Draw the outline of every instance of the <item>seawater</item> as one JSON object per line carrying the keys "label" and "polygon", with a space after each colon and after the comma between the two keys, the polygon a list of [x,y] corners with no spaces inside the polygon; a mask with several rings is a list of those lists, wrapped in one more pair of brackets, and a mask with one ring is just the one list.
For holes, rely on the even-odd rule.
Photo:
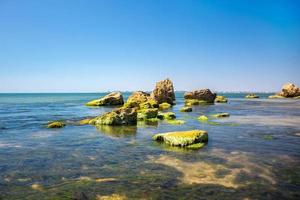
{"label": "seawater", "polygon": [[[136,126],[122,127],[102,127],[69,125],[61,129],[48,129],[44,126],[51,120],[78,120],[99,115],[114,108],[112,107],[87,108],[84,104],[90,100],[98,98],[107,93],[76,94],[0,94],[0,199],[163,199],[300,199],[300,101],[291,99],[267,99],[268,93],[258,94],[261,99],[244,99],[245,93],[223,93],[230,101],[226,104],[205,105],[193,106],[192,113],[182,113],[178,110],[184,105],[183,93],[177,91],[176,96],[177,104],[169,111],[176,112],[177,118],[187,121],[182,125],[172,125],[162,122],[155,124],[146,124],[140,123]],[[187,150],[168,146],[151,141],[152,136],[157,133],[193,129],[203,129],[209,132],[209,143],[201,150]],[[221,112],[231,113],[229,118],[215,119],[208,123],[203,123],[197,120],[198,115],[207,115]],[[128,97],[131,93],[124,93],[124,98]]]}

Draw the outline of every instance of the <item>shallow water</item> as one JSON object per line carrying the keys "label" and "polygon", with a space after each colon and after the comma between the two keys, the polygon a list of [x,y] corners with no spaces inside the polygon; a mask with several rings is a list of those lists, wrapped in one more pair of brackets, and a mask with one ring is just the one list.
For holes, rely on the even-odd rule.
{"label": "shallow water", "polygon": [[[178,111],[183,105],[182,93],[177,93],[177,103],[171,110],[177,114],[177,118],[187,121],[182,125],[173,125],[162,122],[155,124],[146,124],[140,123],[136,126],[130,127],[119,127],[67,126],[62,129],[46,129],[45,125],[48,121],[57,120],[77,120],[87,117],[96,116],[113,108],[93,108],[84,106],[85,102],[97,98],[105,94],[0,94],[0,199],[107,199],[111,198],[127,199],[300,199],[300,100],[275,99],[271,100],[265,98],[270,94],[259,94],[263,99],[243,99],[244,94],[223,94],[229,98],[229,104],[218,104],[206,106],[193,106],[193,113],[182,113]],[[157,133],[192,129],[200,129],[207,130],[209,134],[209,143],[200,150],[187,150],[168,146],[151,141],[151,137]],[[197,117],[203,114],[207,115],[227,111],[231,117],[222,119],[213,119],[208,122],[198,122]]]}

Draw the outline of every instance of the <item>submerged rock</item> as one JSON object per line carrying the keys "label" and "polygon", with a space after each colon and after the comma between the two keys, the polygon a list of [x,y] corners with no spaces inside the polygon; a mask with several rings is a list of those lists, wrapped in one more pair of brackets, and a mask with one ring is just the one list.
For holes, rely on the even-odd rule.
{"label": "submerged rock", "polygon": [[253,94],[249,94],[244,97],[246,98],[259,98],[259,96],[255,94],[251,93]]}
{"label": "submerged rock", "polygon": [[192,112],[192,107],[186,106],[183,107],[179,110],[182,112]]}
{"label": "submerged rock", "polygon": [[220,113],[211,115],[213,117],[220,118],[224,117],[228,117],[231,115],[228,113]]}
{"label": "submerged rock", "polygon": [[228,99],[226,97],[222,96],[218,96],[220,95],[216,96],[215,103],[227,103],[228,101]]}
{"label": "submerged rock", "polygon": [[162,120],[169,120],[177,118],[176,117],[175,113],[171,112],[159,112],[157,116],[157,118],[161,119]]}
{"label": "submerged rock", "polygon": [[191,92],[187,92],[184,94],[184,98],[187,99],[191,99],[203,101],[207,103],[214,103],[214,101],[216,97],[216,93],[212,93],[209,89],[199,89],[201,90],[196,90]]}
{"label": "submerged rock", "polygon": [[206,143],[208,140],[208,135],[206,131],[200,130],[192,130],[188,131],[184,131],[172,132],[157,134],[153,136],[153,140],[163,142],[170,145],[175,146],[187,147],[198,143]]}
{"label": "submerged rock", "polygon": [[165,110],[171,108],[171,104],[165,102],[160,104],[159,105],[159,109],[161,110]]}
{"label": "submerged rock", "polygon": [[50,122],[47,126],[47,128],[63,128],[65,125],[65,123],[57,121],[53,121],[55,122]]}
{"label": "submerged rock", "polygon": [[276,95],[282,96],[288,98],[300,96],[300,88],[294,84],[292,83],[288,83],[284,85],[283,86],[281,92],[280,92]]}
{"label": "submerged rock", "polygon": [[94,100],[87,103],[85,104],[88,106],[106,106],[119,105],[123,105],[124,103],[122,94],[119,92],[112,92],[100,99]]}
{"label": "submerged rock", "polygon": [[165,120],[166,123],[174,125],[181,125],[186,123],[186,121],[182,120],[173,119],[171,120]]}
{"label": "submerged rock", "polygon": [[90,121],[89,123],[93,125],[133,125],[137,124],[137,110],[136,108],[132,108],[120,107],[122,108],[118,108],[110,112],[105,113],[102,115],[95,118],[91,120]]}
{"label": "submerged rock", "polygon": [[165,102],[170,104],[173,105],[174,105],[175,97],[174,89],[172,81],[169,79],[165,79],[165,80],[157,82],[155,88],[152,92],[151,94],[151,98],[158,102],[160,104]]}
{"label": "submerged rock", "polygon": [[140,120],[145,120],[153,118],[156,118],[158,114],[158,109],[156,108],[149,108],[147,109],[142,109],[137,111],[137,119]]}

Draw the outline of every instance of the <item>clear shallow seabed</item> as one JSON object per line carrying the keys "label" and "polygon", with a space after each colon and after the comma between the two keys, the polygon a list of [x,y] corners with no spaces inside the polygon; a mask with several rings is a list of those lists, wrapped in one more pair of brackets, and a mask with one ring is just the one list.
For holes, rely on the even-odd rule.
{"label": "clear shallow seabed", "polygon": [[[98,98],[105,94],[0,94],[0,199],[10,200],[29,199],[106,199],[110,196],[121,199],[284,199],[300,199],[300,100],[286,99],[265,99],[269,94],[260,94],[261,99],[244,99],[244,94],[224,93],[229,99],[229,104],[219,104],[204,106],[194,106],[192,113],[182,113],[178,111],[183,105],[183,93],[176,93],[177,103],[171,110],[177,114],[177,118],[187,120],[185,125],[173,125],[162,123],[148,125],[139,123],[136,127],[102,127],[97,129],[93,126],[67,126],[61,129],[46,129],[45,125],[48,121],[59,120],[78,120],[90,116],[96,116],[113,108],[104,107],[96,108],[83,106],[87,101]],[[207,130],[209,134],[209,142],[205,147],[199,150],[187,150],[163,145],[152,141],[151,137],[157,133],[191,129],[200,129]],[[214,113],[227,112],[232,116],[224,119],[212,120],[219,123],[202,123],[197,120],[198,115]],[[124,93],[127,98],[129,93]]]}

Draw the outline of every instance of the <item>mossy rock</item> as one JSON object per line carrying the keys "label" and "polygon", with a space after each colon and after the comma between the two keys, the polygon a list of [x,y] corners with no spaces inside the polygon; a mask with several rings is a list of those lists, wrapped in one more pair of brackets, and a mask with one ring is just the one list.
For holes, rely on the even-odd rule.
{"label": "mossy rock", "polygon": [[85,118],[87,119],[83,119],[78,122],[79,125],[88,125],[91,119],[92,118]]}
{"label": "mossy rock", "polygon": [[281,99],[285,98],[285,97],[278,95],[272,95],[267,98],[272,99]]}
{"label": "mossy rock", "polygon": [[63,128],[65,125],[65,123],[57,121],[53,121],[55,122],[50,122],[47,126],[47,128]]}
{"label": "mossy rock", "polygon": [[185,105],[188,106],[196,105],[200,105],[213,104],[208,102],[207,102],[203,100],[193,99],[186,99],[185,101]]}
{"label": "mossy rock", "polygon": [[218,96],[220,95],[216,96],[215,103],[227,103],[228,101],[228,99],[226,97],[222,96]]}
{"label": "mossy rock", "polygon": [[202,121],[206,121],[204,122],[208,121],[208,117],[204,115],[202,115],[198,117],[198,120]]}
{"label": "mossy rock", "polygon": [[211,117],[219,118],[228,117],[231,115],[228,113],[218,113],[216,114],[211,115]]}
{"label": "mossy rock", "polygon": [[161,110],[165,110],[171,108],[171,104],[165,102],[160,104],[159,105],[159,109]]}
{"label": "mossy rock", "polygon": [[159,112],[157,116],[157,118],[161,119],[162,120],[171,120],[176,118],[176,117],[175,113],[171,112]]}
{"label": "mossy rock", "polygon": [[192,107],[186,106],[183,107],[179,110],[182,112],[192,112]]}
{"label": "mossy rock", "polygon": [[181,125],[186,123],[187,122],[183,120],[179,120],[173,119],[171,120],[165,120],[165,122],[169,123],[167,124],[177,125]]}
{"label": "mossy rock", "polygon": [[137,117],[138,120],[144,120],[152,118],[156,118],[158,113],[158,109],[156,108],[146,108],[148,109],[144,109],[138,110]]}
{"label": "mossy rock", "polygon": [[86,103],[86,106],[107,106],[122,105],[124,104],[123,97],[121,93],[119,92],[112,92],[105,96],[100,99],[89,101],[91,102]]}
{"label": "mossy rock", "polygon": [[204,143],[200,142],[202,143],[197,143],[190,145],[186,146],[186,148],[191,149],[199,149],[204,147],[206,143]]}
{"label": "mossy rock", "polygon": [[192,130],[188,131],[184,131],[172,132],[158,134],[154,135],[152,139],[156,141],[163,142],[169,145],[174,146],[186,147],[187,146],[199,143],[206,143],[208,140],[208,135],[206,131],[200,130]]}
{"label": "mossy rock", "polygon": [[300,96],[295,96],[297,97],[293,97],[293,99],[300,99]]}
{"label": "mossy rock", "polygon": [[250,99],[256,98],[259,98],[259,96],[255,94],[249,94],[244,97]]}

